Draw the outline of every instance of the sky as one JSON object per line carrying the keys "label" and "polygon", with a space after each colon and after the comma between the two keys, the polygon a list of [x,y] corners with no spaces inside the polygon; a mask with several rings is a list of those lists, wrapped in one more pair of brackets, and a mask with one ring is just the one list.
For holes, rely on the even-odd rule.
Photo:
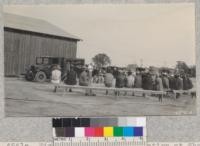
{"label": "sky", "polygon": [[5,12],[17,14],[30,17],[44,19],[68,32],[81,38],[83,41],[78,42],[77,57],[86,59],[86,63],[90,63],[92,57],[99,53],[106,53],[111,59],[113,65],[122,66],[126,66],[129,64],[135,64],[146,66],[159,66],[173,67],[176,65],[176,61],[184,61],[189,65],[195,65],[195,8],[193,3],[177,3],[175,4],[95,4],[91,4],[45,5],[36,6],[32,5],[5,5],[4,10]]}

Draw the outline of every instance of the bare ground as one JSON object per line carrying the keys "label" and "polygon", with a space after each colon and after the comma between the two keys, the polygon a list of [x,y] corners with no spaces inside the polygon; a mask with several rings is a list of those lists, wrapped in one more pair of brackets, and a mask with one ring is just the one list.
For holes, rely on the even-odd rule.
{"label": "bare ground", "polygon": [[187,95],[182,95],[179,99],[175,100],[168,98],[164,98],[161,104],[156,97],[151,97],[149,96],[145,98],[140,95],[132,96],[131,95],[125,96],[121,96],[117,98],[111,93],[107,96],[103,93],[97,93],[97,96],[84,96],[84,91],[78,90],[71,92],[65,92],[61,89],[56,93],[53,92],[53,85],[50,83],[44,83],[28,82],[23,79],[15,78],[5,78],[5,91],[6,95],[5,100],[5,115],[9,117],[18,116],[22,117],[27,116],[55,116],[59,117],[62,116],[112,116],[129,116],[160,115],[175,115],[192,114],[196,114],[196,100]]}

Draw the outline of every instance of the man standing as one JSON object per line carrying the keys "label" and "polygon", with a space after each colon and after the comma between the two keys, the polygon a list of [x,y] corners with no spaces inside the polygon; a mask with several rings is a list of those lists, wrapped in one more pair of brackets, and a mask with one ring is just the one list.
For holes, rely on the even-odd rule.
{"label": "man standing", "polygon": [[[74,72],[74,67],[72,66],[71,65],[70,70],[67,74],[67,79],[65,81],[66,84],[69,85],[76,85],[77,83],[77,75],[75,71]],[[69,92],[72,92],[72,90],[70,87]]]}
{"label": "man standing", "polygon": [[[183,90],[183,80],[178,73],[176,76],[175,74],[175,90]],[[176,99],[179,98],[180,98],[180,93],[176,93]]]}
{"label": "man standing", "polygon": [[176,75],[175,78],[176,78],[175,82],[176,81],[175,83],[176,87],[175,85],[175,90],[183,90],[183,79],[179,76],[181,75]]}
{"label": "man standing", "polygon": [[93,67],[92,63],[91,62],[88,66],[89,78],[89,83],[91,84],[92,83],[92,79]]}
{"label": "man standing", "polygon": [[[116,78],[116,86],[115,84],[116,88],[123,88],[125,85],[125,76],[122,71],[123,70],[119,70],[119,72]],[[120,91],[116,91],[115,94],[117,96],[121,95],[120,94]]]}
{"label": "man standing", "polygon": [[80,86],[88,86],[89,84],[89,79],[88,75],[86,71],[86,67],[84,67],[82,73],[80,74],[79,83]]}
{"label": "man standing", "polygon": [[163,73],[162,78],[163,86],[165,90],[168,90],[169,88],[169,80],[167,74],[168,73]]}
{"label": "man standing", "polygon": [[[134,88],[135,78],[132,72],[130,71],[128,71],[128,75],[126,77],[126,87],[130,88]],[[132,96],[134,96],[134,92],[132,92]],[[127,95],[127,93],[126,91],[124,95]]]}
{"label": "man standing", "polygon": [[176,83],[175,82],[176,80],[173,74],[172,73],[170,74],[168,80],[169,78],[169,88],[170,90],[174,90],[176,85],[175,86]]}
{"label": "man standing", "polygon": [[129,70],[128,75],[126,78],[126,87],[131,88],[135,87],[134,86],[135,80],[135,78],[132,72],[130,71]]}
{"label": "man standing", "polygon": [[[86,71],[86,67],[84,67],[83,70],[84,71],[80,74],[79,83],[80,86],[89,86],[90,84],[88,72]],[[86,91],[85,95],[88,96],[95,96],[95,94],[93,94],[91,89],[86,89]]]}
{"label": "man standing", "polygon": [[183,90],[188,90],[193,88],[193,85],[191,79],[187,76],[189,75],[184,74],[186,75],[183,75]]}
{"label": "man standing", "polygon": [[[108,69],[106,74],[105,75],[104,79],[104,83],[106,87],[112,87],[114,78],[109,69]],[[106,90],[106,96],[108,94],[108,90]]]}
{"label": "man standing", "polygon": [[[59,84],[61,81],[61,69],[59,65],[54,65],[56,66],[53,66],[51,74],[51,82],[54,84]],[[54,92],[56,92],[57,88],[57,86],[55,86]]]}
{"label": "man standing", "polygon": [[[163,85],[161,77],[158,75],[156,75],[156,90],[159,91],[163,91]],[[158,95],[159,97],[159,101],[163,102],[162,101],[162,95]]]}
{"label": "man standing", "polygon": [[114,77],[110,72],[110,71],[109,69],[105,75],[104,79],[104,83],[106,87],[112,87]]}
{"label": "man standing", "polygon": [[134,88],[142,88],[142,76],[140,72],[140,71],[137,70],[136,73],[135,81],[134,86]]}

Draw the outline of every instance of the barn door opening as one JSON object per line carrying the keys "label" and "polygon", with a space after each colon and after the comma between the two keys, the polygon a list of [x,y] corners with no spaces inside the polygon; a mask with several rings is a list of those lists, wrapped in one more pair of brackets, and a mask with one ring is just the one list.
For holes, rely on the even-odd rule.
{"label": "barn door opening", "polygon": [[5,36],[4,43],[4,66],[5,76],[18,76],[20,75],[19,70],[19,40],[13,40],[11,36],[7,36],[6,38]]}
{"label": "barn door opening", "polygon": [[53,58],[52,60],[52,64],[59,64],[59,58]]}

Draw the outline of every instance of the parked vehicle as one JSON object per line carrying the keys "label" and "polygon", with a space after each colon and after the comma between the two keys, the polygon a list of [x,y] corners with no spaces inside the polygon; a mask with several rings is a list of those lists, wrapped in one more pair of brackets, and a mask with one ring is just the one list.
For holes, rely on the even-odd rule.
{"label": "parked vehicle", "polygon": [[44,82],[51,78],[51,74],[52,68],[54,65],[60,65],[62,74],[63,75],[65,74],[66,70],[70,70],[70,68],[73,64],[73,66],[78,75],[85,63],[85,61],[84,59],[76,58],[70,58],[50,57],[46,56],[44,57],[36,57],[36,64],[34,65],[30,65],[26,70],[26,74],[25,76],[26,80],[31,81]]}

